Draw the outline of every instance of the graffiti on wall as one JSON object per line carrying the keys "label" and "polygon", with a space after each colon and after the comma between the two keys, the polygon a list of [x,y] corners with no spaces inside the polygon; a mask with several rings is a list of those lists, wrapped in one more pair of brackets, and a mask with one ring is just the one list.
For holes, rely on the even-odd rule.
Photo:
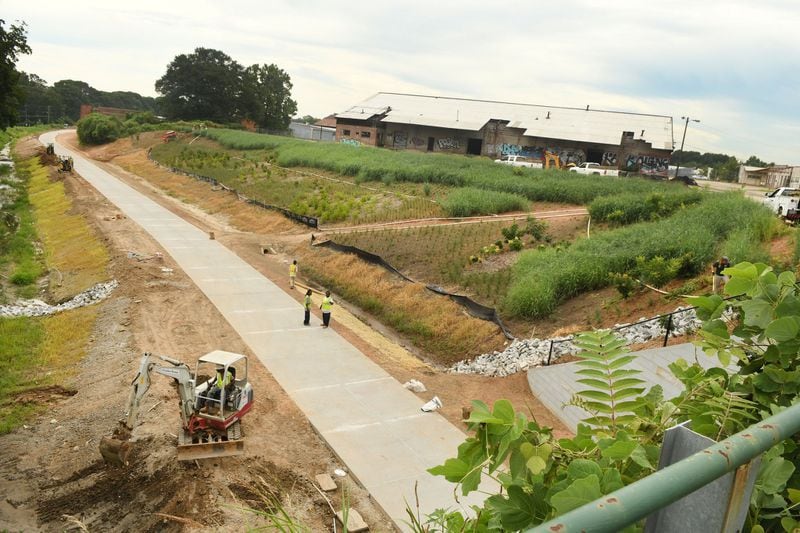
{"label": "graffiti on wall", "polygon": [[355,139],[341,139],[340,142],[342,144],[358,147],[362,144],[357,140]]}
{"label": "graffiti on wall", "polygon": [[558,147],[525,146],[516,144],[503,143],[505,144],[493,146],[502,155],[517,155],[532,159],[543,159],[545,152],[550,152],[558,155],[563,164],[582,164],[585,160],[585,153],[579,149],[565,149]]}
{"label": "graffiti on wall", "polygon": [[616,167],[618,163],[618,155],[614,152],[604,152],[602,157],[602,161],[601,166],[611,166]]}
{"label": "graffiti on wall", "polygon": [[667,174],[669,162],[669,157],[647,156],[633,154],[626,157],[625,168],[630,171],[637,171],[646,174]]}
{"label": "graffiti on wall", "polygon": [[449,138],[441,138],[437,140],[438,146],[440,150],[454,150],[460,148],[460,143],[457,139]]}
{"label": "graffiti on wall", "polygon": [[394,132],[394,147],[404,149],[407,145],[407,134],[404,132]]}
{"label": "graffiti on wall", "polygon": [[419,147],[424,145],[427,142],[423,139],[418,137],[412,137],[411,142],[415,147]]}

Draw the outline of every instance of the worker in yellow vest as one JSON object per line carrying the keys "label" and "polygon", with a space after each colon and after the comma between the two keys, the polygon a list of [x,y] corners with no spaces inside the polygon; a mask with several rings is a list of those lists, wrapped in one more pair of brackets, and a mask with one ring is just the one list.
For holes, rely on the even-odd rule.
{"label": "worker in yellow vest", "polygon": [[331,309],[333,304],[334,303],[329,290],[325,292],[325,297],[322,301],[320,308],[322,311],[323,323],[322,327],[326,329],[329,325],[331,313]]}
{"label": "worker in yellow vest", "polygon": [[305,295],[304,300],[304,319],[303,326],[310,326],[310,316],[311,312],[310,312],[312,301],[312,290],[308,289]]}
{"label": "worker in yellow vest", "polygon": [[294,260],[290,266],[289,270],[290,284],[290,288],[294,289],[295,285],[295,281],[297,274],[298,267],[297,264],[297,260]]}

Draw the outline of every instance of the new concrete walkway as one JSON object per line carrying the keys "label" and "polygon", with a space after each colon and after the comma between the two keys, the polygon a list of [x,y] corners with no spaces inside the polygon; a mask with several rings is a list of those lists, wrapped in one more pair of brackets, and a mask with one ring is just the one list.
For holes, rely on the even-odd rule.
{"label": "new concrete walkway", "polygon": [[[123,183],[79,155],[55,143],[56,154],[73,156],[76,171],[121,210],[126,216],[140,225],[156,240],[207,296],[296,403],[319,433],[376,501],[401,529],[406,529],[406,502],[413,506],[415,501],[414,488],[417,483],[422,516],[439,508],[456,508],[452,484],[429,474],[425,470],[455,456],[466,435],[437,413],[424,413],[419,410],[423,402],[333,330],[301,326],[302,309],[300,304],[229,250],[200,230]],[[462,505],[480,504],[484,497],[473,493],[472,498],[461,498]],[[44,144],[55,142],[56,132],[39,137]]]}
{"label": "new concrete walkway", "polygon": [[[528,370],[528,382],[534,395],[574,433],[581,419],[589,418],[590,414],[578,407],[565,405],[577,391],[590,388],[576,381],[582,377],[576,372],[581,369],[575,362],[532,368]],[[690,364],[697,362],[705,368],[721,365],[716,358],[707,355],[690,343],[676,345],[634,352],[636,359],[628,365],[628,368],[641,370],[639,378],[645,381],[648,388],[658,384],[662,386],[664,393],[664,398],[668,399],[678,395],[683,390],[683,386],[673,375],[667,366],[678,359],[684,359]]]}

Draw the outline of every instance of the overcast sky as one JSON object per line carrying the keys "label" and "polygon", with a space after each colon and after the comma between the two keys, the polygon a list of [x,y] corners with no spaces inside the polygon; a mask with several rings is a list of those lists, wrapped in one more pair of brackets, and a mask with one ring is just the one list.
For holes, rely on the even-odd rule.
{"label": "overcast sky", "polygon": [[702,122],[690,122],[684,149],[730,153],[744,159],[753,153],[769,162],[800,164],[800,4],[795,0],[717,0],[640,1],[586,0],[481,2],[469,0],[338,1],[328,0],[257,1],[141,0],[133,2],[103,1],[0,0],[0,15],[8,24],[21,19],[28,24],[28,41],[34,54],[22,57],[18,68],[38,75],[51,84],[62,79],[79,79],[102,91],[127,90],[156,97],[154,84],[175,56],[202,47],[220,49],[241,64],[275,63],[290,74],[300,115],[323,116],[343,110],[377,92],[402,92],[526,103],[650,113],[674,117],[676,149],[680,146],[684,115]]}

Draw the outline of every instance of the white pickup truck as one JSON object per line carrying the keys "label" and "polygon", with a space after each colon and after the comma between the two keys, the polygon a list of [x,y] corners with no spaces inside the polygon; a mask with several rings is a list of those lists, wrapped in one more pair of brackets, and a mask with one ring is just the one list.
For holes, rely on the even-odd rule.
{"label": "white pickup truck", "polygon": [[764,203],[775,213],[779,216],[787,220],[796,221],[800,218],[800,209],[798,205],[800,201],[800,189],[796,188],[781,187],[771,192],[765,194]]}
{"label": "white pickup truck", "polygon": [[495,160],[495,163],[505,164],[510,166],[534,168],[540,169],[543,168],[541,161],[537,161],[531,160],[523,156],[517,155],[505,155],[499,159]]}
{"label": "white pickup truck", "polygon": [[570,168],[569,171],[587,175],[596,175],[619,176],[619,170],[601,166],[597,163],[586,162]]}

